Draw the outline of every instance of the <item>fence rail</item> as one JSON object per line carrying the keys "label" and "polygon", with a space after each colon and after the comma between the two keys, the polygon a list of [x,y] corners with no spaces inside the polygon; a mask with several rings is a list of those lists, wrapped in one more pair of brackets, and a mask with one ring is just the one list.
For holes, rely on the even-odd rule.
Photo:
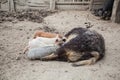
{"label": "fence rail", "polygon": [[[59,8],[64,8],[68,6],[69,8],[70,10],[70,8],[75,9],[80,9],[80,5],[89,5],[90,1],[91,0],[60,0],[55,2],[54,0],[51,0],[52,4],[53,2],[55,6],[51,8],[54,9],[57,7],[59,10]],[[61,6],[62,7],[60,7],[60,6]]]}
{"label": "fence rail", "polygon": [[58,2],[55,4],[62,5],[78,5],[85,4],[89,4],[89,2]]}

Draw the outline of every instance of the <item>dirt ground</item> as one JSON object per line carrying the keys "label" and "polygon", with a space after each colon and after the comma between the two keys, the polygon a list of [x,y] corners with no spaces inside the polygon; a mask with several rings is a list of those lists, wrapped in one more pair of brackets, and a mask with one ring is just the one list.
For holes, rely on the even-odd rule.
{"label": "dirt ground", "polygon": [[[120,80],[120,31],[120,24],[116,24],[111,22],[112,21],[103,21],[94,16],[90,13],[86,11],[61,11],[46,17],[42,23],[38,23],[27,21],[6,22],[0,23],[0,80]],[[106,45],[106,56],[101,60],[95,64],[93,65],[87,66],[73,67],[72,68],[71,63],[56,61],[41,61],[37,60],[35,61],[31,61],[27,59],[26,54],[22,54],[22,51],[27,44],[29,40],[32,36],[34,31],[39,29],[43,29],[45,30],[44,26],[50,26],[46,28],[55,30],[52,32],[60,32],[58,33],[64,34],[73,28],[80,26],[81,27],[85,27],[85,22],[91,22],[93,26],[89,29],[95,30],[101,34],[102,34],[105,39]]]}

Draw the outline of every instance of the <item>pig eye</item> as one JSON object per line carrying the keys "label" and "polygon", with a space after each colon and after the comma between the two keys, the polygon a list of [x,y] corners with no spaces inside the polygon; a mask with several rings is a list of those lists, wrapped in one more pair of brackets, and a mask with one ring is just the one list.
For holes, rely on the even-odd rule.
{"label": "pig eye", "polygon": [[63,39],[64,43],[66,40],[67,39]]}
{"label": "pig eye", "polygon": [[58,39],[56,39],[56,42],[58,42]]}

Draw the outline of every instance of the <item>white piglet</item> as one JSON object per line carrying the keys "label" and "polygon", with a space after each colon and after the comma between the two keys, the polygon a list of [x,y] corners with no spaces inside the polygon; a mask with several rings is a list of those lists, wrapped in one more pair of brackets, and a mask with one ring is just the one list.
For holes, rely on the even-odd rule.
{"label": "white piglet", "polygon": [[28,45],[30,50],[31,49],[45,46],[54,45],[56,40],[56,38],[46,38],[42,37],[38,37],[34,39],[28,42],[30,43]]}
{"label": "white piglet", "polygon": [[28,59],[32,60],[44,58],[45,57],[51,55],[51,54],[56,52],[56,50],[60,47],[57,45],[53,45],[55,46],[46,46],[32,49],[29,50],[27,55]]}
{"label": "white piglet", "polygon": [[29,44],[28,47],[29,45],[29,50],[27,55],[29,59],[33,60],[36,59],[40,59],[53,53],[59,48],[59,45],[56,43],[62,42],[62,37],[61,39],[57,36],[54,38],[50,38],[38,37],[30,41],[29,40]]}
{"label": "white piglet", "polygon": [[29,41],[28,46],[24,49],[23,53],[24,53],[28,50],[40,47],[51,46],[53,46],[58,43],[59,45],[59,43],[63,43],[62,38],[59,38],[58,34],[55,38],[48,38],[42,37],[38,37]]}

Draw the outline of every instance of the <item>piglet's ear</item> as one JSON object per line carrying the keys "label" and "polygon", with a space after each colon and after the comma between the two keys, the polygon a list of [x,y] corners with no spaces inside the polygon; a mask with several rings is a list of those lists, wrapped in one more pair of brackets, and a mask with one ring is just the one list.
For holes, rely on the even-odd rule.
{"label": "piglet's ear", "polygon": [[57,34],[56,38],[59,38],[59,35]]}

